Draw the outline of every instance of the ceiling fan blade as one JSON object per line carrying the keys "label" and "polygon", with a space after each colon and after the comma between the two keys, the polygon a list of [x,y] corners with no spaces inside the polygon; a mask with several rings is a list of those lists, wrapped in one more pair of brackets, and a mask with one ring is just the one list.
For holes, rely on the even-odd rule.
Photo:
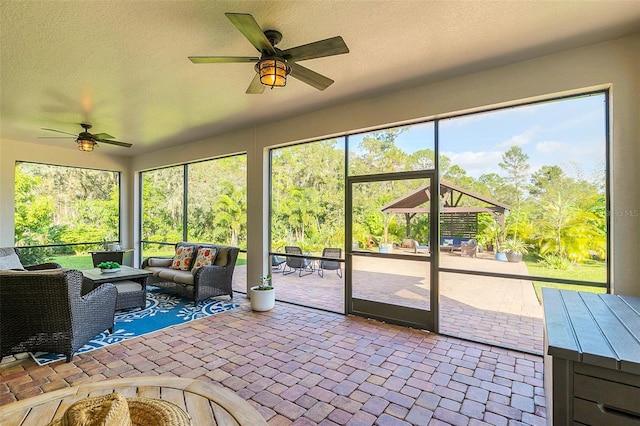
{"label": "ceiling fan blade", "polygon": [[42,130],[44,130],[56,132],[65,134],[70,135],[76,137],[77,137],[77,134],[61,131],[53,129],[47,128],[42,128]]}
{"label": "ceiling fan blade", "polygon": [[251,43],[261,53],[266,52],[271,55],[275,55],[276,51],[267,38],[260,27],[255,20],[252,15],[240,13],[224,13],[232,23]]}
{"label": "ceiling fan blade", "polygon": [[195,64],[210,63],[243,63],[256,62],[260,59],[257,57],[234,57],[212,56],[189,56],[188,58],[191,62]]}
{"label": "ceiling fan blade", "polygon": [[261,94],[265,91],[265,86],[261,84],[259,75],[257,74],[256,73],[248,88],[247,89],[246,94]]}
{"label": "ceiling fan blade", "polygon": [[132,146],[132,144],[118,141],[103,139],[95,139],[96,142],[105,143],[119,146],[128,148]]}
{"label": "ceiling fan blade", "polygon": [[105,133],[98,133],[96,134],[92,134],[92,135],[95,140],[106,139],[112,139],[115,137]]}
{"label": "ceiling fan blade", "polygon": [[58,137],[52,136],[41,136],[37,138],[44,139],[70,139],[77,138],[77,136],[62,136]]}
{"label": "ceiling fan blade", "polygon": [[291,68],[291,76],[320,90],[324,90],[335,82],[331,79],[313,71],[298,64],[290,62],[289,64]]}
{"label": "ceiling fan blade", "polygon": [[282,54],[284,58],[290,61],[299,61],[323,57],[349,53],[349,50],[342,37],[338,36],[335,37],[315,42],[284,50]]}

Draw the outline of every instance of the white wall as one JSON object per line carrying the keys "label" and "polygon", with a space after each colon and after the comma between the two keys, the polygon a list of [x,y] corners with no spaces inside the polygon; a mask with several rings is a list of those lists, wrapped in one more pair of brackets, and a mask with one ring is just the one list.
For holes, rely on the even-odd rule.
{"label": "white wall", "polygon": [[[268,269],[267,248],[267,198],[266,151],[268,147],[419,119],[441,117],[458,113],[581,92],[594,89],[611,88],[611,127],[610,166],[612,215],[611,226],[611,252],[613,292],[640,296],[640,282],[636,278],[640,256],[637,244],[640,239],[640,194],[638,190],[640,155],[640,33],[634,36],[535,59],[364,100],[216,137],[134,158],[130,169],[132,173],[169,164],[174,164],[240,152],[247,152],[248,183],[248,284],[252,283]],[[1,177],[0,198],[3,202],[0,212],[0,223],[12,222],[13,204],[5,205],[6,200],[12,200],[12,186],[4,181],[12,178],[12,173],[5,169],[15,161],[0,150]],[[4,224],[0,229],[0,245],[8,245],[13,241],[12,231],[6,232]],[[138,229],[132,215],[128,215],[129,230]],[[127,185],[127,190],[135,191],[134,185]],[[9,153],[16,156],[17,148]]]}

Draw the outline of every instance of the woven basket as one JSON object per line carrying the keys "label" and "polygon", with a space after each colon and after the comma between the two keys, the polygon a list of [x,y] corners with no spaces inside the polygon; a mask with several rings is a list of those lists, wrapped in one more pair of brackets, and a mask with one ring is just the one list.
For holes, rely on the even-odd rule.
{"label": "woven basket", "polygon": [[157,399],[140,397],[136,398],[126,398],[117,392],[107,395],[85,398],[74,403],[66,410],[62,418],[52,422],[47,426],[175,426],[191,426],[190,418],[181,408],[170,402]]}

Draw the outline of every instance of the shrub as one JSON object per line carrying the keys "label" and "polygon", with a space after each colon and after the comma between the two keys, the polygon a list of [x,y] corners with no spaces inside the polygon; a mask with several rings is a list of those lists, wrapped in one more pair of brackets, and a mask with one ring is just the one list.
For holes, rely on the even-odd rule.
{"label": "shrub", "polygon": [[539,262],[546,268],[550,269],[567,270],[571,267],[571,262],[567,259],[553,254],[549,254],[544,256]]}

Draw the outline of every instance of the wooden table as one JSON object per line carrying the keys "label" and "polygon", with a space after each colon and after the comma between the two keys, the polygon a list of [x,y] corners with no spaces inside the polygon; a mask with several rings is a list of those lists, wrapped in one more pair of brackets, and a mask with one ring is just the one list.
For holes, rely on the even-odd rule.
{"label": "wooden table", "polygon": [[54,420],[61,418],[66,410],[72,403],[89,396],[97,396],[117,392],[126,397],[146,397],[163,399],[178,405],[190,415],[193,426],[228,425],[267,426],[266,421],[249,403],[230,390],[214,384],[192,379],[158,376],[152,377],[136,377],[88,383],[47,393],[9,404],[0,407],[0,425],[7,426],[45,425]]}
{"label": "wooden table", "polygon": [[115,285],[118,291],[116,306],[116,310],[138,307],[144,308],[146,303],[146,283],[147,277],[151,276],[153,272],[142,269],[133,268],[125,265],[121,265],[120,270],[112,273],[104,273],[98,268],[82,270],[84,281],[82,294],[85,294],[104,283],[111,283]]}
{"label": "wooden table", "polygon": [[545,349],[544,372],[547,418],[557,425],[573,424],[619,426],[640,425],[640,298],[634,297],[543,288],[543,300],[545,317]]}

